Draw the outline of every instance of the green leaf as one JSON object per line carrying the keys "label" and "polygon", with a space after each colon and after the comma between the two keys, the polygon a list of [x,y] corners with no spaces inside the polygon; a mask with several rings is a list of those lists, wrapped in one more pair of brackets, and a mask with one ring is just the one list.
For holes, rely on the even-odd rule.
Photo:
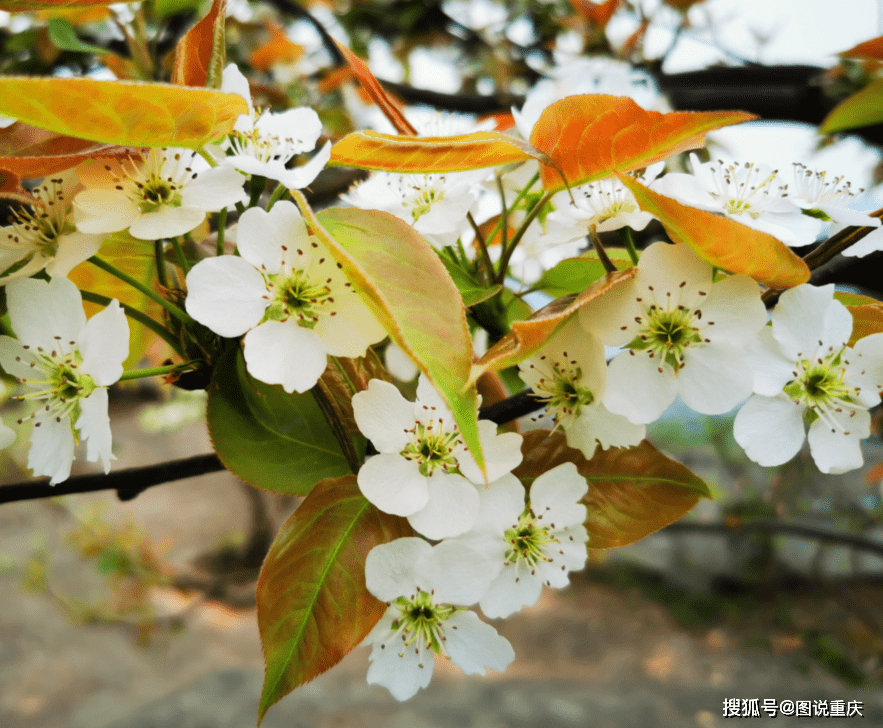
{"label": "green leaf", "polygon": [[414,534],[405,519],[380,512],[360,494],[354,475],[321,481],[280,530],[264,562],[256,590],[258,622],[266,663],[266,675],[259,710],[259,723],[273,704],[299,685],[312,679],[337,663],[364,639],[386,610],[386,605],[373,597],[365,586],[364,566],[368,552],[375,546]]}
{"label": "green leaf", "polygon": [[[238,477],[257,487],[279,493],[306,495],[319,479],[347,475],[350,470],[333,434],[311,394],[286,394],[280,385],[268,385],[253,379],[247,373],[242,355],[238,347],[233,347],[221,357],[214,371],[213,380],[208,392],[207,416],[209,431],[215,451],[225,466]],[[357,449],[364,453],[364,439],[357,443]]]}
{"label": "green leaf", "polygon": [[74,27],[70,21],[65,18],[58,17],[49,19],[47,25],[48,33],[51,41],[57,48],[74,52],[86,53],[98,55],[103,55],[107,53],[107,49],[84,42],[77,37]]}
{"label": "green leaf", "polygon": [[589,490],[582,500],[588,511],[585,525],[590,536],[588,548],[604,549],[628,545],[674,522],[690,511],[702,497],[711,497],[706,484],[685,466],[665,456],[646,440],[631,448],[598,449],[591,460],[587,460],[580,451],[567,447],[565,433],[539,430],[526,433],[523,442],[524,461],[513,473],[521,479],[532,482],[535,478],[562,463],[572,462],[589,483]]}
{"label": "green leaf", "polygon": [[[590,251],[581,256],[563,260],[544,274],[536,284],[537,288],[550,295],[557,298],[572,293],[579,293],[606,274],[606,270],[594,251]],[[632,267],[632,261],[625,249],[606,247],[606,252],[613,262],[621,269]]]}
{"label": "green leaf", "polygon": [[828,134],[851,129],[863,127],[883,122],[883,79],[877,79],[860,91],[848,97],[834,108],[825,119],[819,129],[819,133]]}
{"label": "green leaf", "polygon": [[464,307],[468,308],[492,297],[500,291],[503,286],[495,285],[484,287],[467,271],[443,255],[439,255],[440,259],[444,265],[461,295]]}
{"label": "green leaf", "polygon": [[312,233],[323,242],[393,340],[431,381],[451,410],[464,441],[483,471],[484,459],[478,435],[476,390],[467,384],[473,357],[472,344],[461,296],[436,253],[410,225],[386,212],[353,208],[329,208],[314,216],[301,194],[295,189],[293,195]]}

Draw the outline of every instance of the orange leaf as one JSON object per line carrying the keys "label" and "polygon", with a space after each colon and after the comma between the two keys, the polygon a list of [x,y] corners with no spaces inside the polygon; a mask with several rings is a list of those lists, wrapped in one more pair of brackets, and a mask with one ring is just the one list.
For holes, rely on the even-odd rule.
{"label": "orange leaf", "polygon": [[606,0],[605,2],[597,3],[590,0],[570,0],[570,3],[576,13],[596,27],[605,28],[614,13],[618,8],[622,0]]}
{"label": "orange leaf", "polygon": [[365,130],[349,134],[333,146],[329,166],[346,166],[364,169],[404,173],[452,172],[484,168],[535,158],[551,165],[551,160],[524,142],[498,132],[480,132],[448,137],[414,137],[389,135]]}
{"label": "orange leaf", "polygon": [[844,304],[853,316],[853,326],[851,336],[848,342],[848,346],[854,346],[857,341],[867,336],[878,333],[883,333],[883,302],[866,296],[836,290],[833,297]]}
{"label": "orange leaf", "polygon": [[404,135],[417,136],[418,132],[405,117],[399,104],[390,97],[370,71],[367,65],[353,53],[339,42],[335,41],[338,47],[355,73],[359,81],[368,93],[371,98],[378,106],[399,133]]}
{"label": "orange leaf", "polygon": [[633,278],[637,272],[637,268],[631,268],[626,270],[610,273],[594,283],[579,294],[571,294],[555,300],[535,313],[527,320],[514,322],[510,331],[473,365],[468,382],[474,382],[487,371],[497,371],[517,364],[530,356],[544,345],[565,322],[583,306],[607,292],[610,288]]}
{"label": "orange leaf", "polygon": [[577,185],[607,177],[615,170],[624,172],[639,169],[687,150],[704,146],[707,131],[757,118],[744,112],[676,112],[664,113],[644,110],[630,98],[596,94],[569,96],[556,102],[543,111],[530,136],[530,142],[538,150],[547,154],[558,167],[541,167],[542,183],[547,190],[557,190],[565,186],[561,173],[569,185]]}
{"label": "orange leaf", "polygon": [[[109,0],[0,0],[0,10],[9,12],[32,11],[51,10],[65,8],[75,8],[99,6],[106,6],[112,4]],[[123,0],[123,2],[133,2],[136,0]]]}
{"label": "orange leaf", "polygon": [[604,549],[624,546],[639,540],[679,519],[691,510],[702,497],[710,497],[706,484],[685,466],[665,456],[646,440],[634,447],[600,450],[588,461],[579,451],[566,446],[566,435],[562,431],[535,430],[525,434],[522,449],[525,455],[522,464],[512,472],[521,479],[531,480],[564,462],[574,463],[579,473],[588,480],[589,490],[581,501],[587,508],[586,528],[589,534],[589,548]]}
{"label": "orange leaf", "polygon": [[258,47],[249,57],[249,65],[257,71],[267,71],[274,65],[278,63],[293,63],[303,56],[304,52],[303,47],[289,40],[283,29],[276,23],[265,20],[264,25],[268,32],[270,37],[269,41]]}
{"label": "orange leaf", "polygon": [[883,61],[883,36],[868,40],[858,44],[850,49],[836,54],[846,58],[852,58]]}
{"label": "orange leaf", "polygon": [[658,217],[672,241],[688,243],[700,257],[713,265],[734,273],[747,275],[771,288],[781,289],[794,287],[808,281],[811,273],[805,262],[783,243],[769,234],[755,230],[735,221],[687,206],[651,190],[628,175],[617,174],[618,179],[635,195],[641,209]]}
{"label": "orange leaf", "polygon": [[239,115],[247,112],[247,103],[240,96],[209,89],[184,87],[167,84],[126,81],[103,81],[81,78],[1,77],[0,82],[0,113],[58,133],[111,144],[152,147],[199,147],[220,138],[232,129]]}
{"label": "orange leaf", "polygon": [[18,122],[0,131],[0,168],[13,173],[23,179],[33,179],[56,173],[75,166],[85,159],[95,156],[121,156],[131,152],[129,148],[99,143],[89,140],[66,136]]}
{"label": "orange leaf", "polygon": [[184,86],[220,88],[225,56],[225,22],[226,0],[214,0],[206,16],[189,29],[176,46],[171,79],[172,84]]}

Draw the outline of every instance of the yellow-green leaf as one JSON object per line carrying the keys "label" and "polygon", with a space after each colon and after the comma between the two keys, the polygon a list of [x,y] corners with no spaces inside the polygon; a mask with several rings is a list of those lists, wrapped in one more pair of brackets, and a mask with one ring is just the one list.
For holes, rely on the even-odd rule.
{"label": "yellow-green leaf", "polygon": [[857,341],[867,336],[878,333],[883,333],[883,302],[866,296],[839,291],[835,291],[834,297],[846,306],[853,317],[853,327],[848,346],[854,346]]}
{"label": "yellow-green leaf", "polygon": [[243,97],[210,89],[184,87],[167,84],[126,81],[101,81],[83,78],[0,77],[0,113],[60,134],[112,144],[143,147],[164,147],[177,146],[197,148],[220,138],[232,129],[239,115],[247,112],[247,105]]}
{"label": "yellow-green leaf", "polygon": [[835,107],[825,119],[819,129],[819,133],[826,134],[867,126],[883,122],[883,79],[877,79],[861,90],[850,96]]}
{"label": "yellow-green leaf", "polygon": [[632,191],[642,209],[658,218],[674,242],[686,242],[703,259],[713,265],[733,273],[747,275],[769,287],[779,289],[790,288],[809,281],[810,272],[805,262],[783,243],[769,234],[755,230],[732,220],[684,205],[668,197],[658,194],[628,175],[617,174],[621,182]]}
{"label": "yellow-green leaf", "polygon": [[530,135],[531,145],[551,158],[553,165],[541,167],[541,179],[544,187],[551,191],[560,189],[567,185],[577,185],[607,177],[615,170],[623,172],[639,169],[687,150],[704,146],[706,132],[757,118],[753,115],[739,111],[662,113],[643,109],[630,98],[596,94],[586,94],[567,97],[552,104],[543,111]]}
{"label": "yellow-green leaf", "polygon": [[543,473],[565,462],[575,463],[579,473],[588,480],[589,490],[581,501],[587,508],[586,528],[589,534],[588,548],[604,549],[624,546],[639,540],[681,518],[693,508],[702,497],[711,497],[707,485],[685,466],[665,456],[646,440],[631,448],[599,449],[590,461],[580,452],[567,446],[565,433],[558,431],[538,430],[525,433],[522,449],[525,454],[523,462],[513,473],[524,481],[531,481]]}
{"label": "yellow-green leaf", "polygon": [[345,166],[371,170],[406,173],[455,172],[489,167],[536,158],[551,163],[546,157],[524,142],[498,132],[480,132],[448,137],[421,137],[389,135],[366,130],[351,133],[333,146],[329,166]]}
{"label": "yellow-green leaf", "polygon": [[[67,8],[80,8],[96,6],[107,6],[113,3],[109,0],[0,0],[0,10],[10,12],[53,10]],[[133,2],[136,0],[121,0],[124,2]]]}

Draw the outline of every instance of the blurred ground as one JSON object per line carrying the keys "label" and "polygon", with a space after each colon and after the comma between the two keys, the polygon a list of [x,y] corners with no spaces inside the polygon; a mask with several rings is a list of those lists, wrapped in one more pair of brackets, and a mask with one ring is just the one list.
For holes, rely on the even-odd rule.
{"label": "blurred ground", "polygon": [[[813,586],[793,568],[753,581],[733,577],[733,562],[745,561],[745,547],[733,548],[726,538],[674,533],[643,542],[641,548],[619,554],[614,564],[594,565],[566,591],[547,593],[536,607],[495,625],[512,643],[518,658],[505,675],[466,678],[438,662],[431,686],[406,704],[397,704],[384,689],[365,685],[367,650],[361,648],[316,681],[295,691],[267,713],[265,728],[502,727],[639,726],[715,728],[736,719],[748,725],[770,720],[722,718],[724,698],[861,700],[864,718],[775,718],[778,726],[883,724],[880,649],[883,589],[870,566],[858,575],[831,574]],[[252,571],[240,562],[238,571],[218,576],[223,559],[199,558],[207,549],[235,551],[252,531],[248,492],[225,472],[153,488],[128,504],[100,494],[0,506],[0,728],[237,728],[254,725],[262,680],[262,659],[254,611],[249,607]],[[210,451],[202,426],[194,423],[177,434],[144,434],[136,420],[139,405],[117,401],[114,426],[120,468]],[[278,525],[293,505],[282,497],[265,501],[268,519]],[[202,588],[189,591],[151,583],[171,580]],[[684,564],[690,561],[708,566],[689,579]]]}

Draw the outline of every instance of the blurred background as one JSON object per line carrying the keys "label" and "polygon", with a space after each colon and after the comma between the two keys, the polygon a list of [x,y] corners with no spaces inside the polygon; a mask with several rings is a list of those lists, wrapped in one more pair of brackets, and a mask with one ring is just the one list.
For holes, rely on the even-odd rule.
{"label": "blurred background", "polygon": [[[361,649],[269,710],[265,727],[542,726],[696,726],[710,728],[726,724],[724,699],[860,701],[863,719],[776,717],[779,725],[883,723],[883,449],[879,411],[874,436],[864,443],[865,468],[842,476],[820,476],[807,452],[779,468],[763,469],[748,461],[732,438],[732,416],[702,417],[677,404],[649,432],[649,440],[706,479],[714,494],[682,521],[626,549],[591,553],[591,563],[567,590],[544,593],[538,605],[494,626],[512,642],[518,658],[506,674],[467,678],[438,661],[431,686],[403,705],[365,682],[367,650]],[[252,89],[276,105],[313,105],[331,136],[383,122],[347,78],[338,79],[324,30],[357,50],[406,102],[480,114],[504,111],[548,76],[568,84],[566,70],[588,54],[618,55],[646,69],[663,104],[673,108],[737,108],[766,103],[765,121],[709,134],[711,155],[787,167],[797,160],[866,189],[856,207],[881,208],[879,129],[822,141],[811,124],[870,71],[833,55],[883,32],[883,2],[867,1],[722,0],[620,3],[602,28],[588,2],[495,2],[491,0],[248,3],[236,0],[229,5],[229,58],[251,68]],[[0,726],[14,728],[235,728],[254,724],[264,671],[254,609],[254,586],[265,551],[298,499],[257,492],[225,472],[153,487],[128,503],[103,492],[0,505]],[[110,395],[117,470],[212,451],[203,421],[204,394],[149,383],[117,388]],[[0,13],[0,52],[4,73],[61,73],[126,78],[126,66],[58,35],[62,16],[82,43],[111,47],[126,61],[126,38],[105,18]],[[143,17],[155,24],[156,43],[167,48],[207,8],[185,0],[161,0],[116,9],[121,28]],[[881,298],[880,255],[834,273],[854,290]],[[2,485],[26,480],[27,437],[0,454]],[[355,179],[348,171],[330,170],[311,190],[329,203]],[[0,403],[14,393],[8,380],[0,383]],[[18,405],[7,401],[2,417],[11,423]],[[162,64],[137,72],[162,78]],[[73,474],[90,472],[88,462],[76,461]]]}

